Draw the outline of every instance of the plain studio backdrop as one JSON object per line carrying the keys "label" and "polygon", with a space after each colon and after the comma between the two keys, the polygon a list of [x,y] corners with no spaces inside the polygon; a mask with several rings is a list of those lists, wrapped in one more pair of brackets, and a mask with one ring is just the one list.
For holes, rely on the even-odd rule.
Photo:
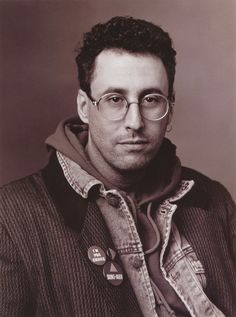
{"label": "plain studio backdrop", "polygon": [[56,1],[32,0],[26,1],[0,0],[1,17],[0,46],[1,53],[0,66],[0,183],[2,184],[30,173],[46,165],[48,155],[44,143],[45,138],[52,133],[60,119],[76,114],[76,97],[78,88],[74,49],[82,34],[97,22],[104,22],[114,15],[128,15],[145,19],[160,25],[171,34],[177,53],[177,71],[175,84],[176,102],[174,111],[173,130],[167,135],[177,146],[177,152],[184,165],[194,168],[223,183],[236,199],[236,175],[235,171],[236,153],[236,18],[236,0],[208,0],[96,0]]}

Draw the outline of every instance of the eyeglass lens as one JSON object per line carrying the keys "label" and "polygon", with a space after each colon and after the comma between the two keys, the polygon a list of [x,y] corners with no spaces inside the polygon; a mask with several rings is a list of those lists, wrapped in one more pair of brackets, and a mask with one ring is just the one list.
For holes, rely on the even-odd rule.
{"label": "eyeglass lens", "polygon": [[[149,94],[144,97],[139,103],[139,107],[141,115],[145,118],[154,121],[162,119],[166,115],[168,111],[168,100],[164,96],[157,94]],[[99,102],[99,109],[103,114],[107,118],[111,120],[119,120],[123,118],[128,110],[129,106],[128,102],[124,96],[119,94],[107,94],[102,97]]]}

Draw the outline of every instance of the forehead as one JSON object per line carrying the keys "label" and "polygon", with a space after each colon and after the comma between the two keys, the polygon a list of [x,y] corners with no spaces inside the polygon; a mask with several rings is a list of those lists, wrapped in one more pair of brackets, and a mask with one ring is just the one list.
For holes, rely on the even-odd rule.
{"label": "forehead", "polygon": [[91,82],[91,91],[100,94],[107,90],[110,87],[112,87],[130,92],[137,92],[143,90],[154,88],[161,90],[166,95],[168,91],[168,80],[166,71],[162,60],[156,56],[148,54],[135,54],[120,50],[104,50],[96,57],[93,75]]}

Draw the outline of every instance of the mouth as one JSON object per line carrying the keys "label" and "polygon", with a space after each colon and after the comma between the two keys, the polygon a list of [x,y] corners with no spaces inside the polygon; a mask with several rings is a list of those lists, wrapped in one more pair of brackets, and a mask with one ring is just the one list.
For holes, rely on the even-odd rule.
{"label": "mouth", "polygon": [[123,144],[127,145],[125,144],[135,145],[146,144],[148,143],[146,139],[142,139],[138,138],[140,139],[126,139],[119,142],[119,144]]}
{"label": "mouth", "polygon": [[128,151],[141,151],[145,148],[148,143],[149,142],[145,139],[127,139],[120,141],[119,144],[120,145]]}

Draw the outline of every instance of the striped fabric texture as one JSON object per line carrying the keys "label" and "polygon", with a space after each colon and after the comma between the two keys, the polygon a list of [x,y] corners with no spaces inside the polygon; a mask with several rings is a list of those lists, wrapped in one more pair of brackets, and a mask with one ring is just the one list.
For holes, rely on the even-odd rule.
{"label": "striped fabric texture", "polygon": [[[115,287],[107,282],[103,277],[102,268],[91,263],[88,258],[87,252],[90,246],[97,245],[104,250],[114,247],[103,219],[92,197],[85,201],[70,188],[61,172],[57,168],[50,166],[44,170],[8,185],[1,189],[0,232],[0,316],[82,316],[87,317],[142,316],[127,276],[119,287]],[[206,294],[227,317],[236,317],[236,215],[233,203],[227,191],[219,184],[194,171],[183,168],[183,179],[194,179],[196,186],[180,205],[175,215],[174,220],[178,228],[186,237],[196,252],[206,271],[207,285]]]}

